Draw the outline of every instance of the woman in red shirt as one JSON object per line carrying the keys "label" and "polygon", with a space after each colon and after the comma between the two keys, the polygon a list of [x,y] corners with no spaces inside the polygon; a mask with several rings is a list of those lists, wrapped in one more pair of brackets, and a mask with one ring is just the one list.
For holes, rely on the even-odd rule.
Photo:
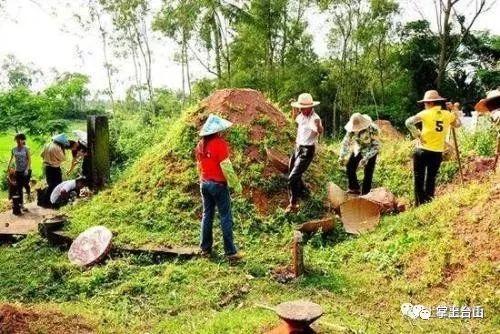
{"label": "woman in red shirt", "polygon": [[219,212],[224,244],[225,255],[231,260],[236,260],[240,257],[234,244],[233,239],[233,219],[231,209],[231,201],[227,179],[231,179],[234,177],[228,169],[221,166],[221,163],[226,165],[230,164],[229,157],[229,145],[225,139],[221,136],[221,132],[229,128],[233,123],[214,115],[210,115],[202,128],[200,135],[202,137],[197,146],[196,151],[196,156],[200,178],[200,185],[203,204],[203,216],[201,224],[201,240],[200,247],[203,255],[210,255],[212,250],[213,242],[213,237],[212,230],[216,206]]}

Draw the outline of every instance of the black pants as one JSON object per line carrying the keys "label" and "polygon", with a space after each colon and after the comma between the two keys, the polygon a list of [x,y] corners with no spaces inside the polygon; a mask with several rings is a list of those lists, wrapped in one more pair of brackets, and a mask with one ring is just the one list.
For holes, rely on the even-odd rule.
{"label": "black pants", "polygon": [[347,164],[347,174],[349,186],[349,190],[357,192],[361,192],[363,195],[368,193],[371,191],[373,176],[376,164],[377,154],[368,160],[364,168],[364,177],[362,186],[361,188],[358,181],[356,172],[360,162],[363,158],[361,154],[356,155],[351,154]]}
{"label": "black pants", "polygon": [[297,146],[294,151],[290,158],[289,165],[289,175],[288,179],[290,198],[290,202],[292,205],[296,205],[301,197],[307,196],[309,192],[307,188],[302,179],[302,175],[305,173],[313,159],[315,152],[315,146]]}
{"label": "black pants", "polygon": [[48,186],[46,192],[47,193],[49,197],[56,186],[62,183],[62,172],[60,167],[57,167],[45,166],[45,173],[47,185]]}
{"label": "black pants", "polygon": [[442,152],[435,152],[422,149],[416,149],[413,156],[414,180],[414,188],[416,204],[417,206],[431,201],[434,196],[436,179],[442,160]]}
{"label": "black pants", "polygon": [[22,206],[24,202],[23,198],[24,198],[23,194],[23,190],[26,189],[28,195],[29,195],[31,190],[30,187],[29,183],[31,176],[29,172],[28,175],[25,175],[25,172],[20,172],[16,171],[15,173],[16,185],[16,193],[18,194],[19,198],[19,202]]}

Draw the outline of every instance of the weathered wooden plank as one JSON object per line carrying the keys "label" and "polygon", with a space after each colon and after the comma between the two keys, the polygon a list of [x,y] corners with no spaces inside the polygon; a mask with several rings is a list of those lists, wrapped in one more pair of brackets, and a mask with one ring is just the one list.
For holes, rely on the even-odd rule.
{"label": "weathered wooden plank", "polygon": [[169,246],[167,247],[137,247],[137,248],[129,246],[114,246],[111,253],[120,254],[145,255],[159,257],[170,257],[191,258],[200,254],[198,248]]}
{"label": "weathered wooden plank", "polygon": [[320,229],[323,233],[327,233],[332,231],[335,225],[334,219],[332,218],[325,218],[327,219],[316,220],[304,223],[297,228],[297,230],[303,233],[315,233],[319,231]]}

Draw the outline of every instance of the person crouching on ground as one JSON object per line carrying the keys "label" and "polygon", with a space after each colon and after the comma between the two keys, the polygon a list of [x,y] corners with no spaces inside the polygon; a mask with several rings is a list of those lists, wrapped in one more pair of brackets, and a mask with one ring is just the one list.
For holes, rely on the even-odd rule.
{"label": "person crouching on ground", "polygon": [[11,152],[11,157],[8,166],[8,170],[9,170],[13,161],[14,161],[15,165],[15,171],[16,189],[18,201],[22,211],[28,211],[24,206],[24,200],[23,191],[25,187],[28,196],[28,200],[31,200],[31,190],[30,186],[31,172],[31,160],[30,151],[26,144],[26,135],[20,133],[15,136],[14,140],[15,140],[17,145],[13,148]]}
{"label": "person crouching on ground", "polygon": [[45,146],[41,154],[43,161],[44,170],[46,178],[47,186],[46,192],[47,196],[50,196],[55,187],[63,182],[62,176],[62,172],[61,167],[62,163],[66,160],[65,153],[65,149],[69,148],[70,144],[69,140],[65,134],[60,134],[53,137],[51,142]]}
{"label": "person crouching on ground", "polygon": [[[438,92],[434,90],[426,91],[423,99],[418,102],[424,104],[425,109],[416,115],[411,117],[406,120],[406,125],[412,135],[417,141],[417,145],[413,157],[414,181],[415,200],[417,206],[431,201],[434,196],[435,190],[436,179],[443,157],[443,152],[446,147],[446,139],[451,127],[460,127],[460,121],[459,116],[455,113],[442,108],[442,104],[446,99],[440,96]],[[420,132],[415,125],[419,123],[423,126]]]}
{"label": "person crouching on ground", "polygon": [[75,180],[68,180],[61,183],[55,187],[50,196],[50,200],[52,207],[56,209],[68,204],[73,195],[79,196],[80,190],[84,188],[87,184],[87,180],[82,177]]}
{"label": "person crouching on ground", "polygon": [[[359,113],[354,113],[345,127],[347,132],[342,142],[342,146],[339,156],[339,160],[341,164],[346,166],[348,181],[348,194],[363,195],[367,194],[371,191],[373,176],[375,168],[377,156],[380,150],[379,130],[368,115],[363,115]],[[357,178],[357,171],[358,167],[364,168],[364,177],[362,186],[361,188]]]}
{"label": "person crouching on ground", "polygon": [[215,115],[209,115],[200,132],[201,139],[198,144],[195,151],[200,178],[200,185],[203,204],[203,215],[201,223],[201,239],[200,246],[202,255],[208,256],[212,253],[213,239],[213,223],[216,206],[219,213],[225,253],[230,261],[234,261],[239,260],[241,256],[238,252],[233,240],[233,219],[231,205],[231,200],[228,185],[232,187],[237,192],[242,192],[241,186],[229,159],[230,153],[230,148],[228,142],[222,137],[222,132],[232,126],[232,123]]}
{"label": "person crouching on ground", "polygon": [[287,213],[292,212],[297,212],[299,208],[299,199],[308,195],[309,191],[304,183],[302,176],[307,170],[313,159],[318,141],[319,136],[323,133],[323,128],[321,120],[313,108],[321,103],[314,100],[310,94],[306,93],[300,95],[297,101],[291,103],[292,109],[292,119],[298,124],[296,143],[294,150],[290,158],[289,165],[289,174],[288,178],[289,192],[289,204],[286,210]]}

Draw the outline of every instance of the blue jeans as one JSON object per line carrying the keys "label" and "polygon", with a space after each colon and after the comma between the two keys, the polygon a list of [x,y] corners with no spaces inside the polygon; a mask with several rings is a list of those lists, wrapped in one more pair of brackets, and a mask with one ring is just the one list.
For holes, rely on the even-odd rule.
{"label": "blue jeans", "polygon": [[210,181],[202,181],[201,186],[201,192],[203,203],[203,216],[201,224],[201,241],[200,248],[204,251],[211,251],[213,243],[213,223],[215,212],[215,208],[217,207],[219,214],[221,227],[223,236],[225,255],[233,255],[238,253],[233,241],[233,229],[232,231],[233,219],[231,209],[231,201],[228,186],[223,184]]}

